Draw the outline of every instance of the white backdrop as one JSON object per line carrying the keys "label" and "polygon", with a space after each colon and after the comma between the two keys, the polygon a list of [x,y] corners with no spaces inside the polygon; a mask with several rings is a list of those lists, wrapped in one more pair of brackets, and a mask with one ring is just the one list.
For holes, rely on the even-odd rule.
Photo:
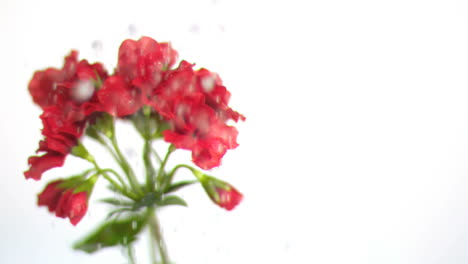
{"label": "white backdrop", "polygon": [[[223,165],[211,173],[234,184],[245,196],[243,203],[231,213],[212,205],[199,187],[182,192],[190,204],[188,208],[170,208],[161,213],[170,255],[177,264],[286,263],[453,264],[468,263],[468,177],[468,2],[460,0],[326,1],[169,0],[163,1],[37,1],[3,0],[0,4],[0,26],[3,37],[0,43],[1,111],[2,115],[0,155],[3,173],[0,191],[0,263],[70,264],[127,263],[120,250],[106,250],[91,256],[71,250],[71,244],[104,218],[106,207],[91,202],[89,213],[76,228],[36,206],[36,195],[49,180],[76,172],[84,163],[69,157],[65,167],[48,172],[40,182],[26,181],[22,174],[41,137],[40,132],[39,108],[33,105],[26,88],[34,71],[50,66],[61,67],[63,57],[72,48],[78,49],[82,58],[102,61],[110,71],[116,65],[118,45],[126,38],[147,35],[159,41],[171,41],[182,58],[219,73],[232,95],[232,106],[247,117],[247,121],[239,126],[239,148],[227,153]],[[143,238],[137,250],[139,263],[149,263],[146,249],[147,241]],[[136,143],[128,139],[124,143],[127,155],[137,155],[128,149]],[[123,127],[122,138],[137,137]],[[93,195],[102,198],[103,181]],[[178,156],[181,162],[190,157],[186,152]]]}

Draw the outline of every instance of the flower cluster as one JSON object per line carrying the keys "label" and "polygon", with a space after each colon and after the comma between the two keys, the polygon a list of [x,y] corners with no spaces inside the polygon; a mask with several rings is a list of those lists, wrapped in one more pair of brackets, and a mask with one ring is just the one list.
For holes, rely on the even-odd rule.
{"label": "flower cluster", "polygon": [[62,69],[49,68],[35,73],[29,85],[29,90],[35,103],[39,105],[44,111],[41,117],[44,128],[42,132],[45,138],[39,143],[38,152],[44,152],[43,156],[31,156],[28,161],[30,168],[25,173],[26,178],[39,180],[43,172],[55,167],[62,166],[66,156],[77,143],[87,125],[92,119],[94,113],[105,112],[115,117],[123,118],[133,114],[145,105],[152,107],[169,125],[169,129],[163,131],[164,139],[177,148],[191,150],[194,163],[203,169],[210,169],[220,165],[220,161],[226,150],[236,148],[237,129],[225,123],[230,119],[235,121],[246,119],[228,106],[230,94],[223,85],[218,75],[205,69],[194,70],[192,64],[182,60],[177,68],[172,69],[177,60],[177,53],[169,43],[159,43],[148,37],[143,37],[138,41],[126,40],[120,45],[117,69],[110,77],[101,63],[90,64],[85,60],[78,61],[78,53],[74,50],[66,58]]}
{"label": "flower cluster", "polygon": [[[51,181],[38,196],[38,205],[46,207],[58,217],[68,218],[73,225],[78,224],[86,214],[91,193],[98,178],[102,177],[110,184],[109,188],[116,196],[100,200],[114,207],[98,230],[73,247],[91,253],[102,248],[120,245],[129,248],[146,225],[160,251],[161,263],[170,264],[156,217],[157,208],[172,205],[188,206],[186,202],[173,192],[198,182],[213,202],[225,210],[233,210],[241,201],[243,196],[235,187],[186,164],[178,164],[171,169],[167,169],[169,156],[177,149],[190,150],[193,163],[204,171],[219,166],[226,151],[237,147],[237,129],[227,123],[233,121],[245,120],[244,116],[228,107],[230,94],[217,74],[203,68],[195,70],[193,64],[183,60],[175,67],[179,54],[167,43],[160,43],[148,37],[143,37],[137,41],[125,40],[120,46],[117,66],[113,74],[109,74],[100,63],[91,64],[85,60],[78,60],[78,51],[73,51],[67,56],[62,69],[50,68],[36,72],[29,84],[29,90],[33,100],[43,111],[40,117],[43,124],[42,134],[43,138],[39,143],[38,154],[28,158],[29,168],[24,174],[27,179],[40,180],[44,172],[63,165],[68,154],[88,160],[92,167],[74,176]],[[144,140],[142,155],[145,172],[135,171],[120,149],[116,138],[115,124],[117,120],[130,121]],[[112,168],[101,168],[85,146],[83,140],[86,135],[92,138],[107,150],[121,170],[117,171]],[[175,175],[181,167],[190,170],[197,180],[174,181]],[[152,143],[162,139],[169,144],[166,155],[159,155]],[[129,249],[129,258],[133,257]],[[142,173],[146,181],[142,181]]]}

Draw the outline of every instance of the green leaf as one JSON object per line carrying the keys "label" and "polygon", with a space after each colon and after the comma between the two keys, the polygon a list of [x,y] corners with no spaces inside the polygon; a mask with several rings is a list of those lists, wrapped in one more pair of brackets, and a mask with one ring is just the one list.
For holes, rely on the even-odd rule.
{"label": "green leaf", "polygon": [[182,188],[193,184],[198,183],[198,180],[185,180],[187,181],[182,181],[174,183],[165,190],[164,193],[169,193],[174,192]]}
{"label": "green leaf", "polygon": [[108,216],[107,214],[106,219],[109,219],[112,218],[115,214],[117,218],[118,217],[124,212],[133,212],[132,208],[126,207],[122,208],[120,208],[112,211],[108,213]]}
{"label": "green leaf", "polygon": [[120,190],[116,188],[112,185],[109,185],[108,184],[107,189],[115,193],[120,195],[120,194],[124,195]]}
{"label": "green leaf", "polygon": [[147,219],[147,216],[141,215],[134,215],[125,219],[121,219],[105,223],[87,237],[74,244],[73,248],[76,250],[80,250],[89,253],[95,252],[102,248],[110,247],[118,245],[128,245],[137,239],[137,235],[142,229],[146,223]]}
{"label": "green leaf", "polygon": [[151,193],[147,193],[143,198],[136,202],[135,203],[132,209],[135,211],[140,209],[144,207],[149,207],[157,203],[158,200],[160,200],[161,196],[158,192],[149,192]]}
{"label": "green leaf", "polygon": [[185,200],[184,201],[181,197],[173,195],[169,195],[171,196],[165,196],[164,198],[157,202],[157,205],[162,206],[175,205],[179,205],[187,207],[188,205]]}
{"label": "green leaf", "polygon": [[109,204],[116,206],[133,206],[134,203],[130,201],[120,200],[122,199],[110,198],[104,198],[106,199],[101,199],[100,202],[101,202]]}

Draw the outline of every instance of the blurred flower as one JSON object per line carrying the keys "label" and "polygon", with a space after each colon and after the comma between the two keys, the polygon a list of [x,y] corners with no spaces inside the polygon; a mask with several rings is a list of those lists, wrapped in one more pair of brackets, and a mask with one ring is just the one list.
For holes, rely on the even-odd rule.
{"label": "blurred flower", "polygon": [[69,218],[70,222],[74,225],[78,224],[87,212],[88,204],[88,200],[97,179],[97,175],[85,180],[80,177],[75,177],[67,179],[62,179],[50,182],[38,196],[38,206],[46,206],[50,212],[55,212],[56,217]]}
{"label": "blurred flower", "polygon": [[36,72],[29,84],[29,90],[34,102],[40,106],[44,111],[41,117],[43,125],[42,135],[45,137],[39,144],[38,152],[46,152],[41,156],[33,156],[29,158],[28,163],[30,167],[24,174],[27,179],[31,178],[37,180],[41,179],[42,174],[49,169],[62,166],[65,160],[66,156],[77,143],[78,139],[82,136],[89,112],[87,112],[89,102],[97,100],[95,94],[95,86],[99,86],[101,82],[107,78],[107,73],[99,62],[91,65],[85,60],[78,61],[78,52],[72,51],[65,59],[64,65],[61,70],[52,68]]}

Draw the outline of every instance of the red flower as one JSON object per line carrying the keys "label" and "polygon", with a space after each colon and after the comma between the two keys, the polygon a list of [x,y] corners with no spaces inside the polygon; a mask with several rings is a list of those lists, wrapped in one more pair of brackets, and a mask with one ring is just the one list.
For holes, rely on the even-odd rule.
{"label": "red flower", "polygon": [[[94,84],[87,86],[87,81],[95,82],[104,80],[108,75],[101,64],[97,63],[91,65],[85,60],[78,61],[78,51],[72,51],[65,59],[64,65],[62,69],[48,68],[45,70],[35,72],[29,84],[29,90],[34,102],[43,109],[50,106],[61,105],[70,101],[80,103],[89,99],[94,92]],[[90,91],[81,91],[86,89]]]}
{"label": "red flower", "polygon": [[153,92],[159,84],[165,78],[168,69],[170,69],[177,59],[177,52],[171,48],[170,44],[166,43],[159,43],[148,37],[143,37],[137,41],[128,39],[123,42],[119,49],[119,59],[116,74],[105,81],[102,88],[97,92],[98,102],[92,105],[87,111],[90,112],[97,111],[106,112],[114,116],[120,117],[133,114],[140,109],[143,105],[150,104],[150,98]]}
{"label": "red flower", "polygon": [[36,152],[46,152],[41,156],[34,156],[30,157],[28,162],[30,166],[29,170],[24,173],[25,177],[37,180],[41,178],[42,173],[52,168],[62,166],[66,156],[77,143],[78,138],[82,136],[89,113],[85,111],[88,102],[97,100],[95,94],[95,86],[107,78],[107,74],[102,65],[97,63],[91,65],[85,60],[78,61],[78,53],[73,51],[65,59],[64,65],[62,69],[49,68],[43,71],[37,71],[33,77],[29,84],[29,90],[34,102],[38,104],[45,112],[40,116],[44,127],[42,133],[45,138],[39,144],[39,148]]}
{"label": "red flower", "polygon": [[174,144],[176,148],[186,149],[192,151],[192,159],[195,164],[203,169],[210,169],[219,166],[221,159],[224,155],[227,149],[232,149],[238,146],[236,140],[238,132],[235,128],[227,125],[219,119],[213,109],[206,105],[188,100],[182,100],[177,104],[176,117],[169,121],[173,128],[163,132],[165,141],[169,142]]}
{"label": "red flower", "polygon": [[69,218],[71,223],[74,225],[78,224],[87,212],[88,204],[88,192],[84,191],[76,193],[74,193],[75,188],[67,188],[62,186],[66,184],[66,180],[58,180],[48,184],[44,190],[38,196],[38,206],[47,206],[50,212],[54,212],[57,217],[65,218]]}
{"label": "red flower", "polygon": [[60,198],[64,189],[58,187],[64,181],[62,180],[58,180],[53,182],[49,183],[43,191],[43,192],[38,195],[38,205],[41,206],[47,206],[49,210],[49,212],[54,212],[56,209]]}
{"label": "red flower", "polygon": [[62,166],[67,155],[70,151],[77,143],[78,138],[82,136],[85,125],[85,121],[79,110],[68,107],[60,108],[57,106],[46,107],[41,117],[44,127],[41,133],[45,136],[44,140],[40,141],[37,152],[45,152],[46,154],[39,156],[34,156],[30,157],[28,162],[30,166],[29,170],[24,173],[26,178],[32,178],[36,180],[40,180],[43,173],[52,168]]}
{"label": "red flower", "polygon": [[124,81],[123,77],[119,76],[112,76],[107,79],[104,83],[102,89],[99,90],[97,94],[100,103],[95,106],[94,111],[106,112],[113,116],[124,116],[129,115],[134,113],[141,108],[143,104],[141,94],[139,90],[132,88],[129,84]]}
{"label": "red flower", "polygon": [[217,203],[220,207],[224,208],[229,211],[233,209],[242,201],[243,197],[243,195],[237,190],[234,187],[230,186],[226,189],[222,188],[216,188],[216,191],[218,195],[218,200],[214,202]]}
{"label": "red flower", "polygon": [[196,89],[201,92],[205,95],[205,103],[209,106],[214,110],[215,110],[219,118],[224,122],[229,119],[231,119],[237,122],[240,119],[245,121],[245,117],[237,112],[228,107],[230,96],[229,91],[223,86],[220,77],[216,73],[212,73],[206,69],[203,68],[195,72],[196,78]]}
{"label": "red flower", "polygon": [[46,171],[55,167],[59,167],[63,166],[65,159],[65,155],[55,152],[50,152],[40,156],[33,156],[28,159],[28,163],[30,167],[28,171],[24,172],[24,174],[27,179],[31,178],[36,180],[40,180],[43,173]]}
{"label": "red flower", "polygon": [[78,224],[87,212],[88,204],[88,198],[86,192],[73,193],[71,189],[64,192],[60,198],[55,212],[57,217],[65,218],[68,217],[73,225]]}
{"label": "red flower", "polygon": [[117,74],[124,77],[127,82],[132,82],[136,80],[140,80],[137,82],[152,82],[153,85],[157,85],[161,79],[161,73],[173,66],[177,59],[177,52],[167,43],[160,43],[148,37],[142,37],[137,41],[126,39],[121,45],[119,49],[117,72]]}

